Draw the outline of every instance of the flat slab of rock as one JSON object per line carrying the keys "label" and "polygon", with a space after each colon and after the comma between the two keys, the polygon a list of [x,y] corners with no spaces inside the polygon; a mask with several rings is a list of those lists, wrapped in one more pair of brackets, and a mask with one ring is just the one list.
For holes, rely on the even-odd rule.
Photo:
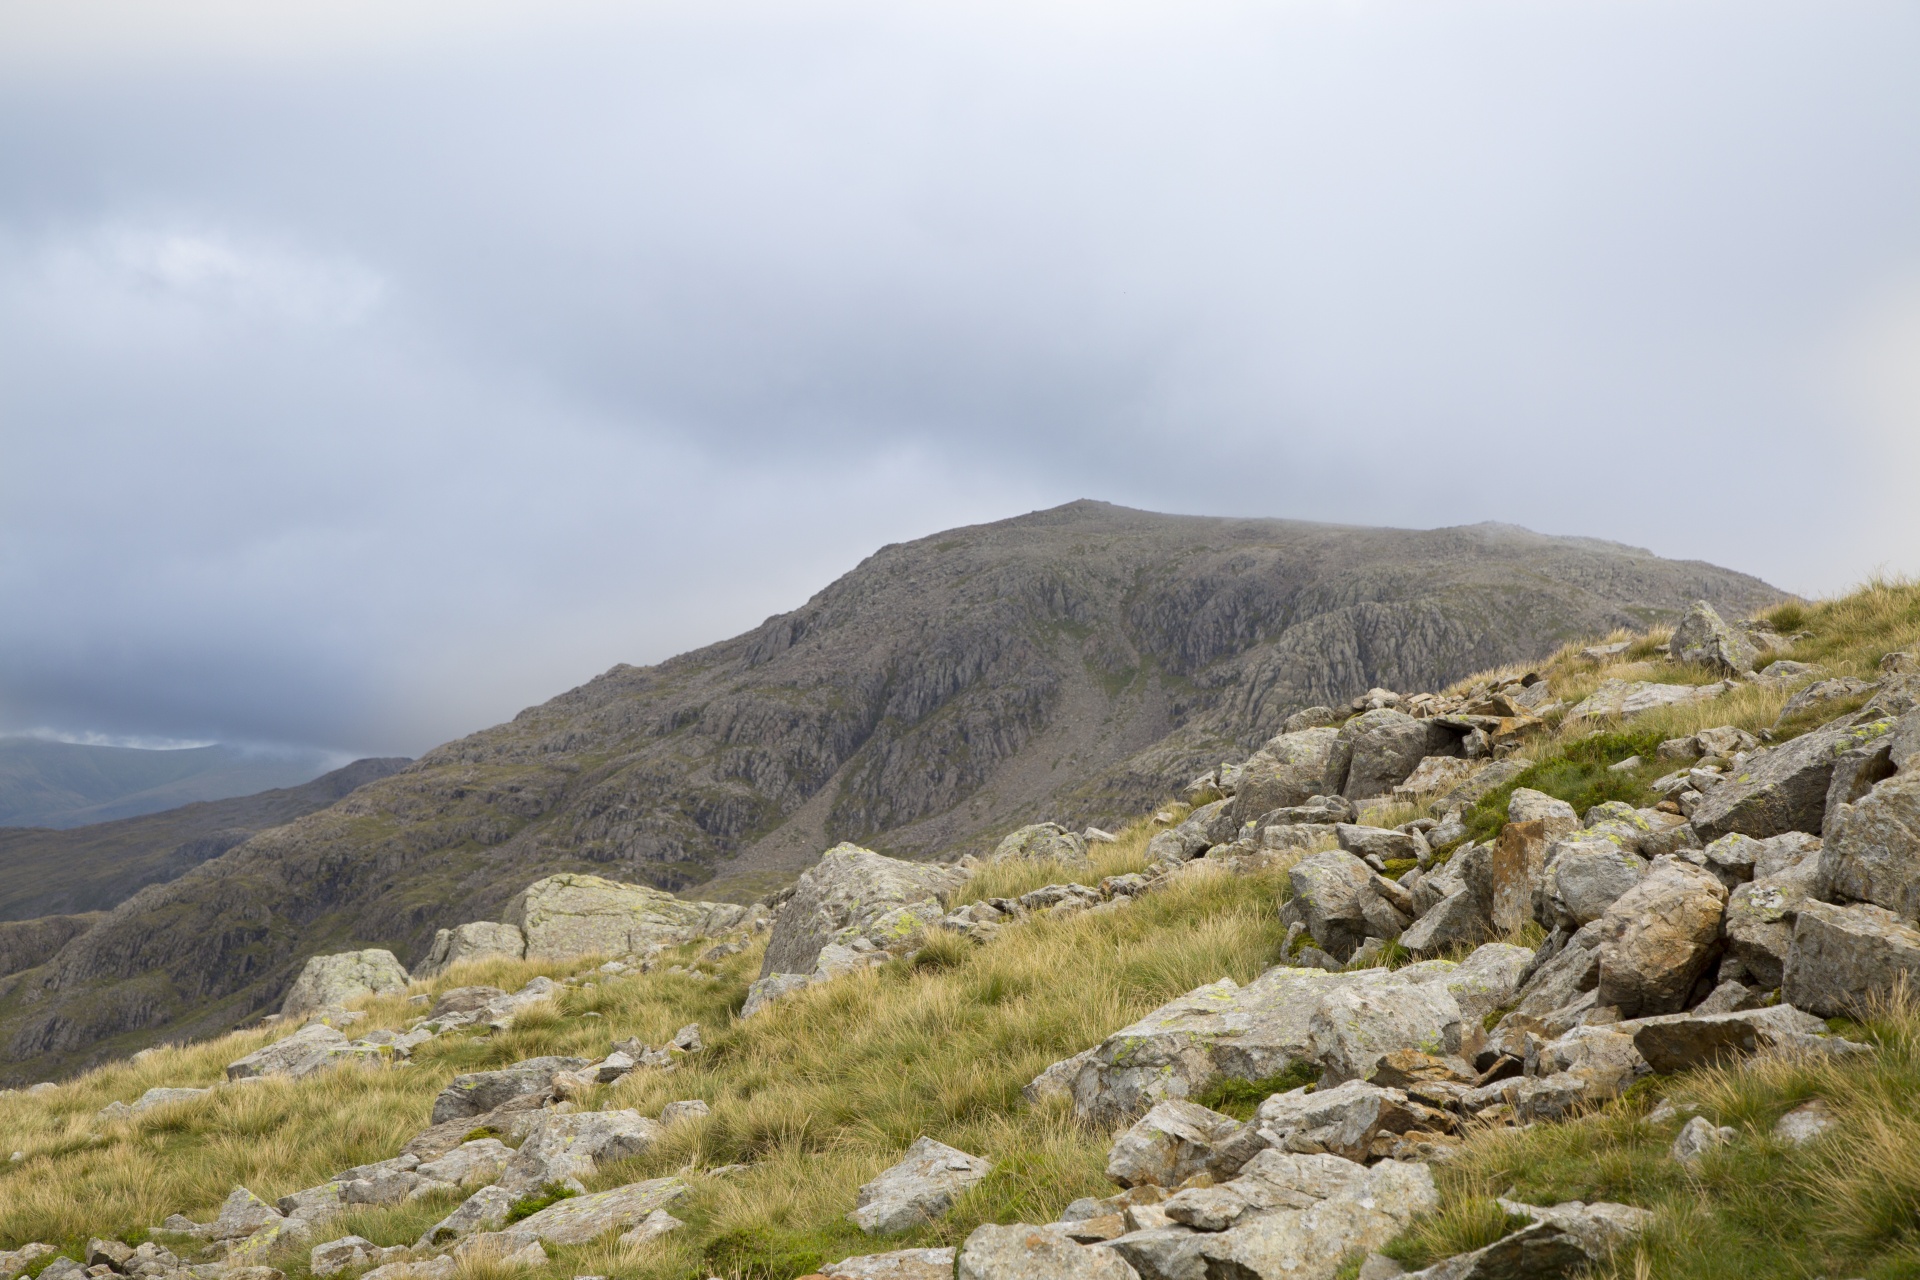
{"label": "flat slab of rock", "polygon": [[633,1110],[542,1113],[502,1171],[497,1184],[518,1195],[526,1195],[549,1183],[567,1184],[592,1174],[599,1164],[638,1156],[648,1150],[665,1133],[662,1124]]}
{"label": "flat slab of rock", "polygon": [[1635,1047],[1655,1073],[1664,1074],[1717,1064],[1767,1051],[1811,1048],[1815,1038],[1826,1036],[1826,1024],[1819,1018],[1785,1004],[1761,1009],[1710,1015],[1683,1014],[1643,1020],[1631,1025]]}
{"label": "flat slab of rock", "polygon": [[1416,1217],[1437,1207],[1439,1200],[1428,1166],[1384,1160],[1305,1209],[1271,1211],[1222,1232],[1201,1234],[1199,1248],[1207,1276],[1256,1277],[1263,1280],[1329,1280],[1350,1256],[1378,1249],[1403,1231]]}
{"label": "flat slab of rock", "polygon": [[902,1160],[859,1189],[856,1208],[847,1219],[867,1234],[889,1234],[908,1230],[942,1216],[960,1195],[986,1178],[993,1166],[987,1161],[922,1135],[907,1149]]}
{"label": "flat slab of rock", "polygon": [[949,1247],[910,1249],[852,1257],[822,1266],[819,1273],[833,1280],[951,1280],[954,1273],[956,1248]]}
{"label": "flat slab of rock", "polygon": [[679,1178],[670,1177],[639,1182],[607,1191],[562,1200],[513,1224],[514,1231],[532,1234],[545,1243],[557,1245],[583,1244],[616,1231],[624,1231],[639,1224],[655,1211],[665,1209],[688,1194],[687,1184]]}
{"label": "flat slab of rock", "polygon": [[227,1079],[235,1080],[274,1075],[300,1078],[341,1065],[384,1065],[391,1061],[391,1049],[352,1042],[343,1033],[323,1024],[313,1024],[226,1066]]}
{"label": "flat slab of rock", "polygon": [[506,911],[507,923],[517,926],[526,939],[526,956],[530,959],[562,959],[594,954],[623,954],[637,952],[654,943],[676,944],[723,932],[747,918],[747,908],[732,904],[685,901],[648,886],[626,884],[582,873],[567,873],[538,880],[514,898]]}
{"label": "flat slab of rock", "polygon": [[1079,1245],[1057,1228],[1025,1224],[1003,1226],[988,1224],[974,1230],[957,1252],[954,1280],[1139,1280],[1135,1271],[1116,1253],[1104,1247]]}
{"label": "flat slab of rock", "polygon": [[1003,838],[987,858],[987,862],[1053,860],[1068,864],[1085,863],[1087,856],[1087,842],[1084,836],[1070,831],[1056,823],[1046,822],[1021,827]]}
{"label": "flat slab of rock", "polygon": [[1568,722],[1601,718],[1628,718],[1655,709],[1704,701],[1724,694],[1732,686],[1725,681],[1699,686],[1607,679],[1587,698],[1570,710],[1565,717]]}
{"label": "flat slab of rock", "polygon": [[382,949],[368,949],[361,951],[310,957],[285,997],[281,1012],[290,1016],[303,1016],[323,1009],[344,1007],[347,1003],[378,995],[404,990],[409,980],[407,972],[392,952]]}
{"label": "flat slab of rock", "polygon": [[1844,755],[1891,733],[1893,722],[1889,719],[1858,726],[1842,722],[1818,728],[1779,746],[1755,752],[1737,770],[1704,794],[1690,820],[1702,839],[1710,842],[1732,832],[1762,839],[1795,830],[1819,835],[1823,826],[1829,788],[1837,761]]}

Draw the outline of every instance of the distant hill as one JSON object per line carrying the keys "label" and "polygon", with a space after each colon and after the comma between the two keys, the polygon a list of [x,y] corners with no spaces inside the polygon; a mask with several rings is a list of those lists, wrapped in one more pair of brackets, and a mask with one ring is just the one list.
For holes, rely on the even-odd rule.
{"label": "distant hill", "polygon": [[218,800],[304,784],[327,770],[329,760],[323,752],[254,752],[224,745],[168,750],[87,745],[23,737],[0,738],[0,827],[44,827],[62,829],[163,811],[194,802]]}
{"label": "distant hill", "polygon": [[[166,811],[63,830],[46,828],[0,828],[0,922],[101,911],[115,907],[146,885],[166,882],[240,844],[259,831],[281,825],[331,805],[362,785],[389,776],[412,762],[404,758],[362,759],[295,787],[268,790],[246,796],[189,804]],[[0,956],[0,973],[9,972]]]}
{"label": "distant hill", "polygon": [[1206,766],[1245,755],[1300,707],[1348,700],[1372,686],[1428,690],[1494,665],[1543,659],[1565,640],[1672,621],[1696,598],[1738,617],[1784,598],[1761,580],[1703,563],[1670,561],[1629,546],[1488,525],[1421,531],[1160,515],[1091,501],[883,548],[799,607],[739,636],[649,667],[620,666],[505,723],[437,748],[404,772],[365,786],[334,806],[261,833],[176,880],[146,888],[66,943],[48,963],[0,981],[0,1058],[18,1065],[0,1075],[43,1077],[164,1039],[218,1032],[275,1006],[307,955],[380,945],[417,964],[438,928],[498,916],[515,893],[540,876],[578,870],[743,901],[784,883],[840,838],[906,857],[953,859],[1037,817],[1074,823],[1127,819]]}

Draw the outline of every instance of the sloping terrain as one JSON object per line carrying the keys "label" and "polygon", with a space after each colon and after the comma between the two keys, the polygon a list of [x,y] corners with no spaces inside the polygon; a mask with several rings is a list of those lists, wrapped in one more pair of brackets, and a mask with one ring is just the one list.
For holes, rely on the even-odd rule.
{"label": "sloping terrain", "polygon": [[[146,885],[168,881],[248,840],[256,832],[287,823],[333,804],[358,787],[394,773],[411,762],[403,758],[373,758],[356,761],[303,784],[227,799],[203,801],[151,814],[66,829],[0,827],[0,921],[109,910]],[[13,971],[0,962],[0,975]]]}
{"label": "sloping terrain", "polygon": [[1293,709],[1348,699],[1374,685],[1433,687],[1493,664],[1544,657],[1566,638],[1661,622],[1701,597],[1739,615],[1781,596],[1748,576],[1594,540],[1547,538],[1502,525],[1412,532],[1159,515],[1085,502],[884,548],[800,607],[731,640],[646,668],[621,666],[504,724],[434,750],[412,768],[137,895],[0,993],[0,1054],[39,1077],[164,1037],[218,1031],[270,1007],[308,954],[376,943],[417,961],[437,928],[496,916],[508,898],[538,876],[573,869],[742,900],[781,884],[839,838],[905,856],[953,858],[1033,816],[1078,823],[1130,816],[1182,778],[1266,738]]}
{"label": "sloping terrain", "polygon": [[68,828],[157,812],[191,803],[242,796],[268,789],[296,787],[316,778],[326,767],[321,752],[261,753],[223,745],[163,750],[67,743],[22,737],[0,738],[0,827]]}
{"label": "sloping terrain", "polygon": [[[1246,989],[1290,947],[1275,900],[1297,907],[1305,890],[1281,858],[1244,858],[1230,847],[1157,872],[1144,854],[1168,824],[1142,820],[1090,865],[990,862],[961,895],[974,905],[1070,874],[1086,887],[1134,869],[1131,901],[1065,911],[1034,904],[981,937],[942,931],[913,954],[834,978],[738,1017],[764,948],[692,945],[624,963],[482,961],[367,1001],[353,1034],[372,1037],[428,1024],[434,998],[479,981],[510,990],[541,974],[561,980],[507,1022],[442,1028],[414,1046],[411,1063],[223,1085],[222,1067],[290,1030],[290,1023],[116,1062],[58,1087],[0,1097],[0,1145],[21,1155],[0,1167],[0,1251],[38,1240],[81,1258],[91,1237],[151,1240],[216,1276],[221,1266],[260,1261],[297,1280],[316,1274],[309,1247],[354,1234],[390,1268],[379,1280],[614,1275],[661,1280],[727,1275],[797,1280],[855,1254],[975,1244],[981,1224],[1028,1224],[1022,1235],[1057,1234],[1072,1216],[1088,1240],[1133,1234],[1140,1268],[980,1266],[961,1275],[1096,1274],[1158,1280],[1203,1274],[1172,1250],[1152,1256],[1135,1220],[1101,1227],[1102,1210],[1158,1206],[1174,1240],[1193,1221],[1217,1243],[1241,1179],[1191,1186],[1181,1218],[1165,1195],[1184,1179],[1172,1158],[1224,1157],[1247,1132],[1234,1123],[1228,1142],[1189,1123],[1112,1161],[1121,1128],[1075,1114],[1080,1097],[1027,1100],[1020,1087],[1050,1062],[1101,1044],[1131,1044],[1123,1028],[1162,1002],[1229,977]],[[1709,1041],[1588,1108],[1449,1124],[1446,1161],[1403,1151],[1401,1130],[1356,1126],[1337,1150],[1268,1162],[1324,1172],[1341,1163],[1431,1176],[1420,1212],[1396,1237],[1349,1248],[1360,1213],[1328,1214],[1339,1245],[1305,1260],[1273,1250],[1216,1274],[1354,1280],[1368,1249],[1419,1267],[1521,1236],[1528,1207],[1607,1200],[1635,1217],[1616,1251],[1590,1265],[1547,1230],[1534,1232],[1534,1251],[1422,1277],[1561,1276],[1707,1279],[1914,1275],[1920,1180],[1913,1098],[1920,1081],[1920,1012],[1896,982],[1829,1027],[1859,1045],[1855,1052],[1779,1051],[1719,1062]],[[546,1122],[558,1126],[627,1108],[664,1121],[644,1150],[600,1161],[580,1176],[588,1194],[676,1175],[686,1182],[670,1235],[621,1241],[622,1221],[590,1239],[549,1239],[538,1259],[508,1267],[478,1251],[435,1271],[443,1244],[414,1244],[475,1188],[427,1187],[418,1199],[350,1200],[300,1238],[272,1238],[244,1257],[200,1237],[148,1230],[176,1211],[206,1223],[238,1184],[275,1203],[351,1167],[391,1161],[456,1076],[557,1054],[607,1062],[625,1036],[658,1045],[697,1020],[705,1047],[661,1067],[574,1079]],[[1645,774],[1611,768],[1659,739],[1731,727],[1787,745],[1859,710],[1857,696],[1794,700],[1806,686],[1749,679],[1718,695],[1589,731],[1569,706],[1612,679],[1685,679],[1694,673],[1656,661],[1658,632],[1596,659],[1568,648],[1543,667],[1559,706],[1523,732],[1528,782],[1575,806],[1608,800],[1648,806],[1663,794]],[[1819,663],[1833,679],[1906,688],[1920,644],[1920,588],[1871,589],[1839,602],[1772,612],[1779,633],[1809,633],[1774,660]],[[859,1190],[923,1135],[981,1157],[992,1170],[926,1220],[894,1233],[867,1235],[846,1219]],[[1218,1057],[1197,1100],[1232,1121],[1272,1121],[1270,1140],[1341,1137],[1264,1106],[1302,1074],[1251,1079],[1240,1060]],[[1316,1106],[1384,1090],[1437,1112],[1480,1093],[1412,1073],[1446,1068],[1437,1050],[1381,1059],[1369,1079],[1289,1097]],[[529,1144],[496,1112],[451,1139]],[[1346,1040],[1332,1022],[1295,1066],[1331,1068]],[[1521,1075],[1497,1074],[1493,1088],[1546,1085],[1546,1045]],[[139,1111],[124,1107],[152,1087],[207,1089]],[[1355,966],[1340,981],[1389,981],[1418,971]],[[1113,1195],[1117,1166],[1135,1190],[1075,1214],[1073,1200]],[[667,1103],[702,1099],[708,1113],[668,1122]],[[1600,1016],[1567,1036],[1612,1036],[1621,1024]],[[196,1272],[139,1270],[121,1258],[118,1274],[184,1280]],[[892,1273],[936,1280],[955,1271],[945,1263]],[[1249,1027],[1222,1023],[1197,1034],[1230,1041]],[[336,1276],[370,1273],[366,1251]],[[1481,1027],[1521,1012],[1496,1005]],[[1899,851],[1911,870],[1920,843]]]}

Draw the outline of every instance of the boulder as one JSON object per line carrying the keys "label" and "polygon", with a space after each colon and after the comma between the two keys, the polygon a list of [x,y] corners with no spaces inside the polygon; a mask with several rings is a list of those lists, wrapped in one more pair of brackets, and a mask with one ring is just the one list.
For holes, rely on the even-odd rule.
{"label": "boulder", "polygon": [[452,929],[439,929],[428,955],[415,969],[416,978],[437,975],[455,964],[482,959],[522,959],[526,954],[526,939],[518,926],[508,923],[481,921],[465,923]]}
{"label": "boulder", "polygon": [[1186,1179],[1209,1168],[1216,1154],[1216,1147],[1240,1129],[1240,1122],[1189,1101],[1175,1099],[1158,1102],[1112,1146],[1106,1174],[1122,1187],[1153,1186],[1176,1188]]}
{"label": "boulder", "polygon": [[648,886],[626,884],[582,873],[564,873],[536,881],[511,900],[505,918],[524,935],[528,959],[565,959],[594,954],[623,954],[637,952],[654,943],[677,944],[730,929],[747,918],[749,909],[732,904],[685,901]]}
{"label": "boulder", "polygon": [[1731,1127],[1716,1127],[1703,1116],[1694,1116],[1682,1127],[1671,1148],[1671,1157],[1686,1166],[1695,1164],[1709,1151],[1737,1138],[1737,1131]]}
{"label": "boulder", "polygon": [[1021,827],[1002,839],[986,860],[990,862],[1051,860],[1069,864],[1085,863],[1087,856],[1087,841],[1083,836],[1069,831],[1058,823],[1047,822]]}
{"label": "boulder", "polygon": [[1297,1154],[1268,1147],[1250,1160],[1229,1181],[1184,1189],[1170,1197],[1160,1206],[1170,1220],[1203,1231],[1223,1231],[1254,1214],[1273,1209],[1304,1209],[1324,1199],[1347,1192],[1367,1181],[1365,1165],[1330,1154]]}
{"label": "boulder", "polygon": [[1511,1216],[1534,1219],[1528,1226],[1484,1247],[1403,1276],[1403,1280],[1555,1280],[1587,1275],[1652,1221],[1651,1211],[1621,1204],[1568,1202],[1543,1209],[1502,1199],[1498,1205]]}
{"label": "boulder", "polygon": [[430,1118],[435,1125],[460,1117],[479,1116],[523,1095],[547,1093],[556,1072],[577,1071],[589,1065],[588,1059],[548,1056],[521,1061],[501,1069],[459,1075],[436,1097]]}
{"label": "boulder", "polygon": [[1415,1218],[1438,1207],[1439,1199],[1430,1170],[1424,1165],[1385,1160],[1367,1170],[1359,1181],[1349,1183],[1303,1209],[1278,1209],[1255,1216],[1224,1231],[1201,1234],[1199,1248],[1207,1277],[1230,1277],[1241,1280],[1330,1280],[1349,1257],[1380,1248],[1406,1229]]}
{"label": "boulder", "polygon": [[1622,680],[1614,678],[1604,681],[1592,694],[1566,713],[1565,723],[1577,723],[1583,720],[1627,718],[1661,708],[1691,704],[1720,696],[1734,686],[1725,681],[1701,686]]}
{"label": "boulder", "polygon": [[702,1118],[711,1114],[711,1109],[708,1103],[699,1099],[670,1102],[661,1111],[660,1122],[665,1125],[672,1125],[682,1121]]}
{"label": "boulder", "polygon": [[313,1275],[321,1277],[333,1276],[344,1270],[364,1268],[378,1259],[383,1251],[381,1247],[358,1235],[350,1235],[312,1247],[309,1256],[309,1270]]}
{"label": "boulder", "polygon": [[284,1015],[299,1017],[324,1009],[344,1007],[348,1003],[405,989],[409,980],[407,972],[392,952],[380,948],[310,958],[286,995],[281,1011]]}
{"label": "boulder", "polygon": [[1236,1173],[1262,1151],[1270,1149],[1297,1154],[1326,1154],[1357,1162],[1366,1160],[1376,1135],[1387,1129],[1409,1127],[1403,1122],[1409,1118],[1407,1095],[1402,1091],[1353,1080],[1328,1089],[1299,1089],[1270,1096],[1261,1103],[1254,1117],[1220,1145],[1215,1160],[1215,1173]]}
{"label": "boulder", "polygon": [[1608,840],[1575,840],[1558,844],[1545,871],[1545,925],[1577,929],[1603,916],[1609,907],[1644,878],[1648,868],[1646,860]]}
{"label": "boulder", "polygon": [[1824,1101],[1820,1099],[1813,1099],[1791,1110],[1780,1117],[1771,1132],[1776,1139],[1793,1146],[1804,1146],[1816,1140],[1832,1129],[1837,1122]]}
{"label": "boulder", "polygon": [[[1510,820],[1500,832],[1484,861],[1462,864],[1462,874],[1484,899],[1494,931],[1506,934],[1516,933],[1533,919],[1536,889],[1542,884],[1546,859],[1561,823],[1550,819]],[[1483,868],[1487,879],[1483,885],[1474,873]]]}
{"label": "boulder", "polygon": [[626,1231],[686,1196],[689,1187],[678,1177],[666,1177],[635,1183],[605,1191],[561,1200],[513,1224],[514,1232],[532,1235],[548,1245],[582,1245],[616,1231]]}
{"label": "boulder", "polygon": [[1375,930],[1367,908],[1377,900],[1371,884],[1372,870],[1365,862],[1349,853],[1330,851],[1305,857],[1288,871],[1293,900],[1316,945],[1343,962]]}
{"label": "boulder", "polygon": [[1898,982],[1920,983],[1920,933],[1886,909],[1866,904],[1839,906],[1808,899],[1799,905],[1782,979],[1781,998],[1785,1002],[1823,1017],[1858,1015],[1866,1001],[1893,990]]}
{"label": "boulder", "polygon": [[427,1230],[416,1244],[416,1249],[425,1250],[482,1231],[489,1231],[502,1226],[519,1196],[497,1185],[488,1185],[478,1189],[449,1214]]}
{"label": "boulder", "polygon": [[811,985],[812,980],[809,975],[797,973],[774,973],[763,977],[750,984],[740,1015],[743,1019],[757,1014],[785,996],[804,989]]}
{"label": "boulder", "polygon": [[1827,1034],[1824,1021],[1787,1004],[1750,1010],[1706,1015],[1693,1013],[1651,1018],[1631,1024],[1635,1047],[1655,1074],[1666,1074],[1722,1063],[1751,1055],[1818,1048],[1814,1040]]}
{"label": "boulder", "polygon": [[956,1253],[954,1280],[1139,1280],[1136,1272],[1117,1252],[1102,1246],[1081,1246],[1058,1228],[1023,1224],[1001,1225],[986,1224],[975,1229]]}
{"label": "boulder", "polygon": [[1505,1005],[1514,997],[1522,978],[1531,967],[1534,952],[1526,947],[1503,943],[1489,943],[1478,947],[1440,980],[1458,1005],[1464,1024],[1470,1029],[1479,1025],[1488,1013]]}
{"label": "boulder", "polygon": [[665,1133],[661,1123],[630,1110],[548,1113],[540,1116],[501,1173],[497,1184],[522,1196],[550,1183],[566,1184],[591,1175],[599,1164],[642,1155]]}
{"label": "boulder", "polygon": [[1801,906],[1815,895],[1820,869],[1817,857],[1810,856],[1784,869],[1737,886],[1730,894],[1722,927],[1728,951],[1760,988],[1768,991],[1781,986],[1794,932],[1794,924]]}
{"label": "boulder", "polygon": [[486,1138],[464,1142],[460,1146],[436,1159],[419,1164],[415,1171],[422,1176],[434,1181],[459,1185],[481,1185],[497,1179],[515,1153],[497,1139]]}
{"label": "boulder", "polygon": [[1711,841],[1734,832],[1765,839],[1792,830],[1820,834],[1836,761],[1845,754],[1890,734],[1894,721],[1882,720],[1859,726],[1837,723],[1814,730],[1777,747],[1757,752],[1706,793],[1691,814],[1691,823],[1703,840]]}
{"label": "boulder", "polygon": [[1598,1003],[1617,1006],[1626,1018],[1680,1010],[1698,977],[1714,957],[1728,890],[1711,874],[1673,857],[1656,859],[1646,876],[1618,899],[1596,923],[1599,930]]}
{"label": "boulder", "polygon": [[297,1079],[340,1065],[386,1065],[393,1057],[391,1048],[349,1040],[344,1034],[324,1024],[317,1023],[302,1028],[291,1035],[242,1058],[225,1067],[229,1081],[266,1076],[284,1076]]}
{"label": "boulder", "polygon": [[1400,937],[1400,944],[1411,954],[1419,958],[1431,957],[1458,947],[1478,943],[1493,931],[1492,923],[1478,895],[1468,888],[1461,887],[1428,908]]}
{"label": "boulder", "polygon": [[820,1274],[831,1280],[953,1280],[956,1249],[952,1247],[910,1249],[847,1258],[821,1267]]}
{"label": "boulder", "polygon": [[1523,757],[1511,756],[1487,763],[1432,802],[1433,812],[1455,811],[1473,806],[1486,796],[1515,780],[1533,764]]}
{"label": "boulder", "polygon": [[1528,788],[1517,788],[1510,796],[1507,812],[1508,823],[1522,823],[1537,822],[1545,824],[1549,839],[1556,839],[1572,834],[1580,829],[1580,817],[1569,803],[1542,792]]}
{"label": "boulder", "polygon": [[1396,1050],[1411,1049],[1437,1056],[1456,1055],[1461,1048],[1462,1022],[1460,1007],[1442,983],[1395,983],[1359,984],[1326,993],[1317,1003],[1309,1023],[1309,1057],[1323,1068],[1323,1084],[1333,1085],[1370,1076],[1381,1059]]}
{"label": "boulder", "polygon": [[893,950],[919,934],[912,920],[938,921],[945,899],[965,881],[964,871],[889,858],[845,842],[825,853],[816,865],[802,874],[772,930],[760,976],[811,973],[825,947],[864,938],[880,950]]}
{"label": "boulder", "polygon": [[1819,895],[1834,901],[1860,901],[1883,907],[1910,921],[1920,916],[1920,772],[1910,770],[1880,782],[1853,804],[1842,804],[1828,815],[1819,858]]}
{"label": "boulder", "polygon": [[1341,849],[1362,858],[1372,857],[1385,861],[1414,861],[1429,852],[1425,841],[1415,833],[1377,827],[1341,823],[1335,825],[1335,837]]}
{"label": "boulder", "polygon": [[1728,625],[1707,601],[1696,601],[1676,627],[1668,646],[1669,654],[1673,661],[1706,667],[1721,675],[1740,675],[1752,671],[1759,653],[1746,636]]}
{"label": "boulder", "polygon": [[1389,708],[1366,712],[1343,725],[1337,735],[1352,753],[1344,785],[1338,790],[1351,800],[1384,796],[1410,776],[1426,757],[1462,754],[1459,738],[1431,721],[1422,721]]}
{"label": "boulder", "polygon": [[943,1215],[960,1195],[985,1179],[992,1170],[992,1163],[921,1135],[906,1151],[902,1160],[859,1189],[855,1209],[847,1219],[867,1234],[893,1234],[919,1227]]}
{"label": "boulder", "polygon": [[1856,698],[1869,693],[1875,688],[1872,682],[1850,677],[1818,680],[1794,693],[1783,706],[1775,722],[1776,728],[1806,710]]}
{"label": "boulder", "polygon": [[266,1227],[282,1223],[287,1219],[276,1208],[258,1197],[245,1187],[236,1187],[230,1192],[214,1221],[203,1230],[203,1237],[214,1242],[243,1239]]}
{"label": "boulder", "polygon": [[1461,786],[1487,765],[1486,761],[1471,761],[1459,756],[1430,756],[1423,759],[1410,775],[1391,791],[1393,799],[1403,803],[1413,803],[1428,797],[1448,793]]}
{"label": "boulder", "polygon": [[1336,728],[1315,727],[1278,735],[1248,760],[1239,780],[1230,815],[1236,824],[1252,820],[1274,809],[1302,805],[1313,797],[1339,795],[1347,780],[1352,753],[1351,743]]}

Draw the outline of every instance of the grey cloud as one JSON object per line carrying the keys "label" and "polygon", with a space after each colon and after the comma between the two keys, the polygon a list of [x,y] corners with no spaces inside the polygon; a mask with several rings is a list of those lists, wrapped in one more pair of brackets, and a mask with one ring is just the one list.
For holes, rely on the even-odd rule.
{"label": "grey cloud", "polygon": [[1716,560],[1802,590],[1834,590],[1877,566],[1920,570],[1920,523],[1874,458],[1920,433],[1911,390],[1859,397],[1840,384],[1866,350],[1883,370],[1912,348],[1920,292],[1900,292],[1920,251],[1920,112],[1911,66],[1920,19],[1907,5],[1299,4],[1280,6],[674,6],[480,14],[391,30],[373,9],[345,9],[313,40],[221,27],[207,9],[144,49],[54,24],[0,42],[45,55],[0,64],[0,526],[0,725],[414,752],[620,662],[661,658],[790,606],[879,543],[1087,495],[1156,508],[1425,526],[1495,518]]}

